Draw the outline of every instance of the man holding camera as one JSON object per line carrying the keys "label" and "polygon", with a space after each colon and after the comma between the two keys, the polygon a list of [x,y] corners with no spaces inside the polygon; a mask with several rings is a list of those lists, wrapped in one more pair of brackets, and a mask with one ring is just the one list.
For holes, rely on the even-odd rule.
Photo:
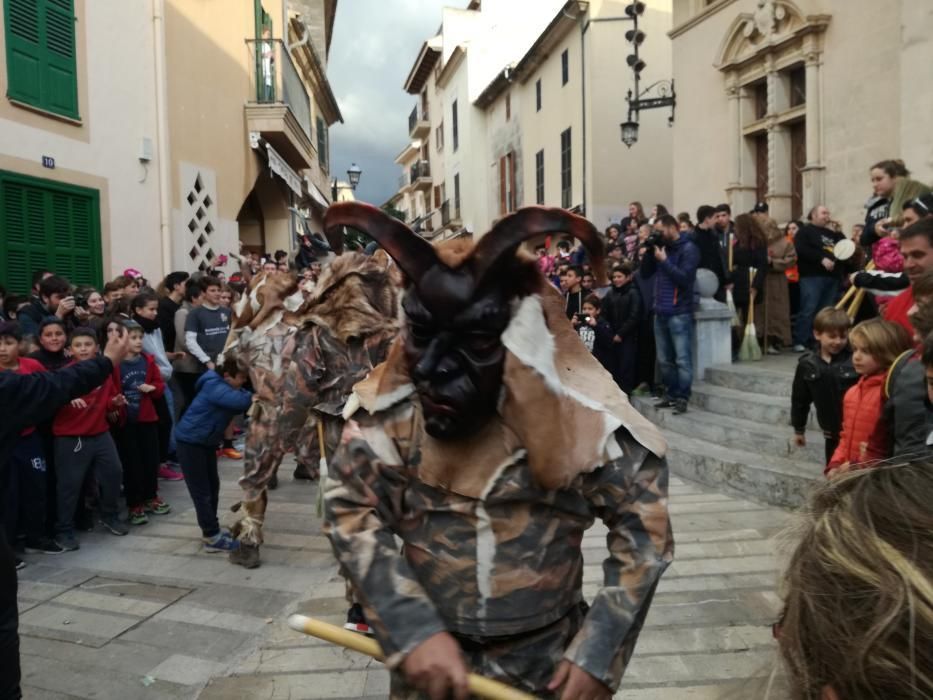
{"label": "man holding camera", "polygon": [[66,324],[66,329],[70,331],[76,325],[75,316],[76,302],[72,294],[72,287],[66,279],[56,275],[51,275],[41,280],[38,289],[38,299],[34,299],[31,303],[20,310],[17,317],[23,336],[38,336],[40,323],[45,317],[56,316]]}
{"label": "man holding camera", "polygon": [[642,261],[641,275],[647,279],[654,278],[655,291],[654,302],[655,319],[654,328],[662,381],[665,387],[665,395],[656,407],[673,408],[675,413],[686,413],[693,377],[692,347],[693,333],[694,284],[700,257],[699,249],[689,238],[681,234],[677,221],[673,216],[664,215],[654,223],[654,232],[644,242],[640,250]]}

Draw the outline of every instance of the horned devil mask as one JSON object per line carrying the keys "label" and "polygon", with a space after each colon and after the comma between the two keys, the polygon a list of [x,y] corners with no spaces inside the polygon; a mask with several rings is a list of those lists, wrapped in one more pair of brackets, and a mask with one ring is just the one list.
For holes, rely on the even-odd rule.
{"label": "horned devil mask", "polygon": [[405,315],[403,350],[408,372],[421,401],[426,432],[438,440],[464,439],[479,430],[495,411],[499,397],[506,354],[501,337],[511,319],[514,300],[540,291],[546,283],[532,259],[517,254],[522,241],[562,232],[573,235],[588,248],[598,278],[604,279],[602,243],[595,228],[587,220],[560,209],[528,207],[502,219],[476,244],[464,239],[442,242],[436,249],[404,224],[371,205],[347,201],[329,207],[324,222],[326,232],[345,225],[364,232],[377,241],[396,262],[406,277],[406,290],[402,304]]}

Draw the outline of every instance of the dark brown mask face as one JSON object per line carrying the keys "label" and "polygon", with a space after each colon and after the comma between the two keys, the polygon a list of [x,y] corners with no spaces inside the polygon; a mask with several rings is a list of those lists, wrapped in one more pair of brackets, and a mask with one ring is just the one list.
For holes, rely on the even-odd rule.
{"label": "dark brown mask face", "polygon": [[446,314],[443,306],[422,302],[418,290],[411,288],[403,301],[406,323],[403,348],[408,370],[420,399],[427,433],[437,439],[448,440],[468,437],[478,431],[495,412],[499,396],[506,351],[500,338],[509,322],[509,304],[491,292]]}

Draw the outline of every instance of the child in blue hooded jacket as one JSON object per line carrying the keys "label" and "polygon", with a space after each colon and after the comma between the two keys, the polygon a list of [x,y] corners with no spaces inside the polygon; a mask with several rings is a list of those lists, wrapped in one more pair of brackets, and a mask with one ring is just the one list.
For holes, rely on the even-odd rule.
{"label": "child in blue hooded jacket", "polygon": [[219,495],[219,479],[216,450],[231,419],[249,408],[253,394],[243,387],[248,377],[247,372],[239,367],[234,359],[228,359],[216,370],[207,370],[196,382],[196,394],[191,404],[175,428],[177,450],[187,488],[194,504],[206,552],[232,551],[239,545],[228,530],[220,528],[217,514]]}

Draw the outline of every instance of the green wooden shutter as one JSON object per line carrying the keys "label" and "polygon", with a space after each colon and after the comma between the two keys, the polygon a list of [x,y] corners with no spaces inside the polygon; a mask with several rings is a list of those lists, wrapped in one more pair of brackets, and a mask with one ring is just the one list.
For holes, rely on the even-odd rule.
{"label": "green wooden shutter", "polygon": [[40,40],[40,0],[6,0],[4,8],[8,85],[8,97],[38,106],[41,102],[41,77],[43,69],[44,49]]}
{"label": "green wooden shutter", "polygon": [[13,291],[23,293],[29,289],[32,272],[40,268],[47,268],[67,278],[74,284],[99,286],[102,282],[102,270],[99,213],[99,192],[93,190],[0,171],[0,230],[5,231],[5,245],[0,248],[0,279]]}
{"label": "green wooden shutter", "polygon": [[12,99],[78,120],[77,78],[73,0],[4,0],[5,34],[7,53],[8,95]]}
{"label": "green wooden shutter", "polygon": [[45,81],[43,85],[44,91],[44,106],[51,111],[75,118],[79,117],[78,110],[75,42],[75,21],[73,7],[73,0],[45,0],[44,13],[44,36],[46,52]]}

